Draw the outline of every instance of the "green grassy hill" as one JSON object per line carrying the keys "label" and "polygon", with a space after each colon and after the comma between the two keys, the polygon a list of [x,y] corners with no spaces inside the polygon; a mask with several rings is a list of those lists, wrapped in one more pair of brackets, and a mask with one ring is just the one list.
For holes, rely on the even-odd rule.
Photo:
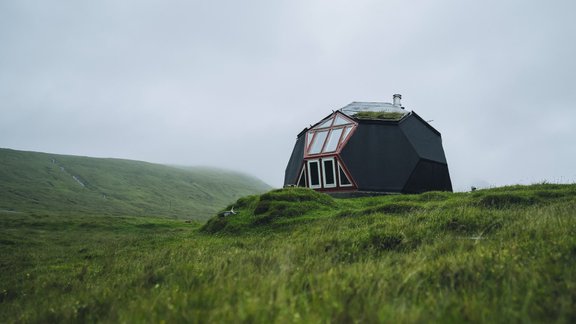
{"label": "green grassy hill", "polygon": [[164,218],[142,217],[101,217],[0,213],[0,322],[95,322],[318,323],[387,322],[398,323],[446,322],[451,323],[471,322],[504,323],[516,322],[575,323],[576,317],[576,185],[539,184],[531,186],[515,186],[465,193],[431,192],[419,195],[402,195],[348,199],[337,199],[305,189],[274,190],[265,194],[241,198],[234,204],[239,213],[228,217],[216,216],[202,226]]}
{"label": "green grassy hill", "polygon": [[220,208],[242,196],[263,192],[271,188],[257,179],[240,173],[216,169],[196,167],[185,168],[168,166],[128,160],[92,158],[0,149],[0,210],[16,212],[52,212],[60,214],[131,215],[143,215],[186,219],[205,220]]}

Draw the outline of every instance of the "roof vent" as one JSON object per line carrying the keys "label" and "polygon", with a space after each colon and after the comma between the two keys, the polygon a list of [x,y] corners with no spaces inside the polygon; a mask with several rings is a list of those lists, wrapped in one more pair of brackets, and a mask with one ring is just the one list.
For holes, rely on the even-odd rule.
{"label": "roof vent", "polygon": [[401,107],[401,98],[402,98],[401,94],[394,94],[393,97],[393,105],[397,107]]}

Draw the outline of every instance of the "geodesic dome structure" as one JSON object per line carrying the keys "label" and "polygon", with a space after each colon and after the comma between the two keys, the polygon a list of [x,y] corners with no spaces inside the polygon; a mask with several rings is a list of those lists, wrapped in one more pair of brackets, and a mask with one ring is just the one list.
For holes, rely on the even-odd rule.
{"label": "geodesic dome structure", "polygon": [[452,187],[446,159],[442,145],[441,134],[414,112],[405,110],[400,104],[400,96],[395,94],[394,103],[354,102],[334,112],[309,128],[304,129],[298,136],[285,173],[284,185],[306,187],[321,191],[332,192],[350,192],[417,193],[434,190],[452,191]]}

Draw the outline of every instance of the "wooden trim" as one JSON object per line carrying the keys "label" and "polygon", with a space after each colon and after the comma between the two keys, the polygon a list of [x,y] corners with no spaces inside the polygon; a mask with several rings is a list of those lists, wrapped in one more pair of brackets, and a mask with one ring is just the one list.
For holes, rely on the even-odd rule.
{"label": "wooden trim", "polygon": [[[358,122],[357,122],[340,111],[336,111],[313,126],[306,132],[304,158],[329,156],[340,153],[342,149],[346,144],[355,131],[358,126]],[[333,131],[340,128],[344,129],[338,141],[338,144],[336,150],[331,152],[323,152]],[[318,132],[327,131],[327,135],[325,139],[321,149],[319,153],[310,154],[309,151],[313,145],[317,138]],[[348,121],[348,124],[340,125],[334,125],[335,121],[338,116]],[[331,118],[330,126],[319,128],[315,128],[323,121],[328,119]],[[345,142],[342,142],[342,137],[344,133],[346,127],[352,127],[352,128]],[[311,133],[313,137],[310,142],[310,145],[308,145],[308,137]]]}
{"label": "wooden trim", "polygon": [[[347,143],[357,129],[357,125],[347,125],[343,126],[337,126],[332,129],[323,129],[319,131],[324,131],[329,130],[326,139],[325,139],[320,153],[313,153],[315,154],[308,153],[311,147],[316,139],[318,131],[314,131],[314,137],[309,147],[305,147],[304,156],[305,158],[312,157],[319,157],[328,156],[340,153],[343,148]],[[352,127],[350,133],[343,143],[342,138],[344,131],[342,133],[337,147],[335,151],[327,152],[321,152],[324,150],[332,131],[340,128],[344,129],[347,127]]]}

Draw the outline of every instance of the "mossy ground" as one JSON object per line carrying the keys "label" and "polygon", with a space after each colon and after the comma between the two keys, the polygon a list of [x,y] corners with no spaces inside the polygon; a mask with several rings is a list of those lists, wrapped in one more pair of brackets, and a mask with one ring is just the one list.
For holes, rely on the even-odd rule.
{"label": "mossy ground", "polygon": [[204,225],[164,219],[135,217],[67,217],[6,213],[0,214],[0,322],[278,322],[282,323],[355,322],[576,322],[576,185],[541,185],[515,186],[465,193],[432,192],[419,195],[404,195],[349,199],[337,199],[305,189],[276,190],[263,195],[242,198],[233,205],[239,214],[226,217],[216,216]]}

